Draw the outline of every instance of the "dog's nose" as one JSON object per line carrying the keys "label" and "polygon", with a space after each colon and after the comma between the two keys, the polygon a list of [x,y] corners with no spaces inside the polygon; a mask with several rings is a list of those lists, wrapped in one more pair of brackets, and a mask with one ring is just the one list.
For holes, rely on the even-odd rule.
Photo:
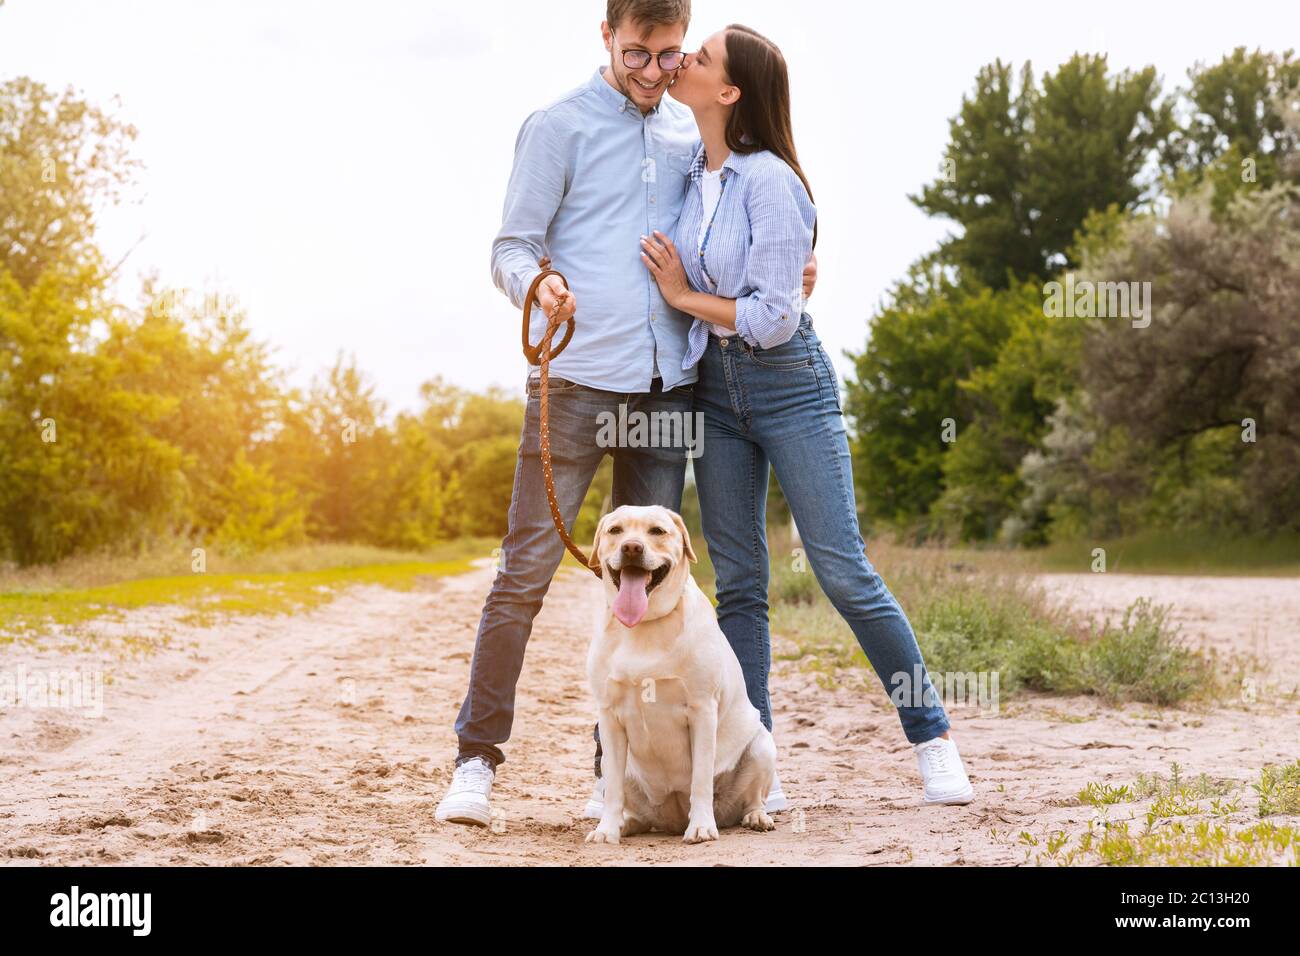
{"label": "dog's nose", "polygon": [[623,543],[621,547],[621,553],[625,559],[633,558],[639,559],[643,556],[644,548],[641,542],[635,540],[631,540]]}

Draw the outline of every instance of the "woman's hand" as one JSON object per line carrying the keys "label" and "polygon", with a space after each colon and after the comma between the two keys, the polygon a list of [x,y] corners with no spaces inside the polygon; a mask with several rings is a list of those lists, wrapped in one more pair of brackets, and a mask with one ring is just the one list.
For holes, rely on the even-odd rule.
{"label": "woman's hand", "polygon": [[657,283],[664,298],[671,307],[680,308],[680,304],[691,291],[683,265],[672,241],[661,232],[656,230],[651,237],[641,237],[642,250],[641,257]]}
{"label": "woman's hand", "polygon": [[812,294],[817,278],[817,265],[815,252],[813,252],[802,273],[802,293],[805,300]]}

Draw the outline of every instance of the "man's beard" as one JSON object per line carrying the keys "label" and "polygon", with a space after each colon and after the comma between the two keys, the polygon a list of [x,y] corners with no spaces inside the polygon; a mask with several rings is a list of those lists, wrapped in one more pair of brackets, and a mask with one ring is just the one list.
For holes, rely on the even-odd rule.
{"label": "man's beard", "polygon": [[635,103],[630,91],[630,84],[626,82],[624,76],[620,74],[614,64],[614,58],[611,54],[610,68],[616,84],[620,92],[628,99]]}
{"label": "man's beard", "polygon": [[[614,57],[611,53],[610,70],[619,91],[634,104],[638,102],[631,94],[632,81],[624,77],[616,68],[614,62]],[[660,100],[672,86],[675,81],[675,76],[668,79],[659,95]]]}

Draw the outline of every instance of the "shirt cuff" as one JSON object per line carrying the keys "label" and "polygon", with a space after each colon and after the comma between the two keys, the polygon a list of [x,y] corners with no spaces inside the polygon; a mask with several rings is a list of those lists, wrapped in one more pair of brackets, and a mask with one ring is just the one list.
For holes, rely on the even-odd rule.
{"label": "shirt cuff", "polygon": [[774,321],[768,317],[768,311],[755,295],[736,300],[736,331],[752,346],[760,348],[771,348],[784,343],[792,337],[797,324],[791,324],[789,312],[782,313],[779,318]]}
{"label": "shirt cuff", "polygon": [[515,286],[512,290],[512,299],[516,308],[522,309],[525,297],[532,282],[541,272],[540,268],[534,267],[530,269],[524,269],[512,274],[512,282]]}

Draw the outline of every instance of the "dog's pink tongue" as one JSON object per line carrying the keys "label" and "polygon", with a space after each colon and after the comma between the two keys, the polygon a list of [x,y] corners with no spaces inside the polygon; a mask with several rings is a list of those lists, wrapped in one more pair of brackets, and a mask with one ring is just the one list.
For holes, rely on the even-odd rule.
{"label": "dog's pink tongue", "polygon": [[618,620],[627,627],[633,627],[640,622],[647,610],[648,598],[646,587],[648,572],[638,568],[624,568],[621,572],[619,591],[613,602],[613,611]]}

